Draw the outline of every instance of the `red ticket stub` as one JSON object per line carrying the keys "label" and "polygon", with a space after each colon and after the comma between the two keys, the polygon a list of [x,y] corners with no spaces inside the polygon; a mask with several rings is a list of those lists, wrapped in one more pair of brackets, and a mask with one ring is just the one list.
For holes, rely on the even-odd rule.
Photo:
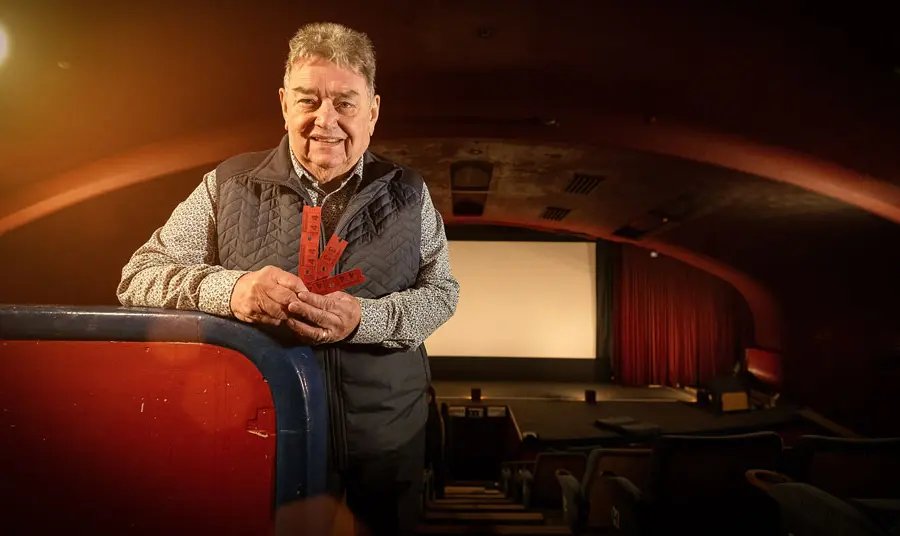
{"label": "red ticket stub", "polygon": [[318,260],[315,267],[315,280],[327,278],[336,265],[346,246],[347,242],[341,239],[336,235],[332,235],[322,255]]}
{"label": "red ticket stub", "polygon": [[308,290],[313,293],[322,295],[343,290],[352,286],[365,282],[361,269],[356,269],[330,277],[307,283]]}
{"label": "red ticket stub", "polygon": [[321,207],[304,206],[303,210],[301,232],[300,250],[299,275],[302,280],[306,283],[315,280],[315,271],[318,260],[318,249],[321,231]]}

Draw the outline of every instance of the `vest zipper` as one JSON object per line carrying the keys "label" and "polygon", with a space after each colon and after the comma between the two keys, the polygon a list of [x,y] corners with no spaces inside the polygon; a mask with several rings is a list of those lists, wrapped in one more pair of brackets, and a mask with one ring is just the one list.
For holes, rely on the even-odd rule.
{"label": "vest zipper", "polygon": [[[329,416],[329,427],[330,453],[333,458],[334,470],[341,472],[345,471],[348,467],[348,448],[346,438],[345,404],[343,399],[342,358],[339,348],[327,347],[324,355],[326,387],[329,398],[328,410]],[[319,256],[323,253],[330,237],[326,237],[324,232],[321,232],[319,238]],[[322,203],[314,205],[324,207],[324,198]],[[329,276],[339,273],[333,270]]]}
{"label": "vest zipper", "polygon": [[342,393],[342,376],[340,362],[341,357],[339,350],[332,348],[326,348],[324,357],[326,386],[330,400],[328,406],[330,451],[334,467],[338,471],[343,471],[347,469],[348,451],[346,441],[346,431],[344,411],[344,403]]}
{"label": "vest zipper", "polygon": [[[332,452],[335,457],[335,464],[338,471],[346,470],[348,465],[349,449],[347,441],[345,407],[342,389],[343,380],[342,353],[339,348],[329,348],[325,354],[333,356],[331,373],[335,379],[335,387],[333,409],[334,413],[331,418],[333,432],[332,436],[335,446]],[[344,226],[366,207],[368,203],[359,203],[355,205],[349,205],[335,226],[334,234],[340,236]],[[369,188],[381,188],[386,187],[386,182],[371,184],[356,193],[352,198],[356,198],[359,194]],[[339,260],[333,269],[330,275],[340,273],[344,268],[344,263]],[[320,245],[320,249],[324,250],[324,245]]]}
{"label": "vest zipper", "polygon": [[335,348],[329,348],[333,358],[336,394],[334,408],[335,415],[333,420],[336,433],[336,448],[335,448],[337,468],[342,471],[348,469],[348,458],[349,458],[346,428],[346,423],[345,406],[342,389],[343,381],[342,356],[340,350]]}
{"label": "vest zipper", "polygon": [[[328,410],[329,451],[333,462],[333,468],[337,471],[343,471],[347,469],[348,450],[346,443],[346,428],[342,387],[341,355],[339,350],[335,348],[324,348],[323,368]],[[323,206],[315,204],[307,197],[305,192],[289,184],[278,183],[299,194],[306,204],[310,206]],[[327,243],[324,233],[320,233],[319,240],[319,254],[321,255],[325,248]]]}
{"label": "vest zipper", "polygon": [[[340,233],[347,224],[359,213],[366,207],[368,203],[356,203],[356,207],[352,204],[348,206],[337,223],[335,227],[334,233],[341,237]],[[387,187],[387,182],[380,181],[368,185],[361,190],[357,191],[353,198],[355,199],[362,193],[371,188],[382,188]],[[351,207],[354,210],[351,212]]]}
{"label": "vest zipper", "polygon": [[[331,453],[333,457],[335,469],[340,472],[346,471],[348,465],[347,460],[346,428],[342,384],[341,352],[338,348],[328,347],[325,351],[325,362],[328,363],[326,375],[331,402],[329,406]],[[324,253],[328,239],[322,231],[319,236],[319,256]],[[318,206],[324,207],[324,197]]]}

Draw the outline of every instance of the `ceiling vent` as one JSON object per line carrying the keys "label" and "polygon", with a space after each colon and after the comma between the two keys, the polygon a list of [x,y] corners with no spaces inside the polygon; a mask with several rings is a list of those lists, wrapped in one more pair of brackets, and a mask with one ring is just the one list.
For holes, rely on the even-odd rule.
{"label": "ceiling vent", "polygon": [[559,221],[563,220],[571,211],[570,209],[555,207],[547,207],[539,218],[544,220]]}
{"label": "ceiling vent", "polygon": [[652,214],[646,214],[633,220],[626,225],[615,231],[613,234],[620,237],[633,240],[639,240],[648,234],[656,231],[666,225],[666,221]]}
{"label": "ceiling vent", "polygon": [[613,235],[623,238],[636,241],[641,239],[646,233],[646,231],[641,229],[636,228],[630,225],[627,225],[620,228],[613,232]]}
{"label": "ceiling vent", "polygon": [[599,184],[605,180],[605,177],[596,175],[591,175],[579,173],[575,173],[571,181],[565,189],[566,193],[581,195],[587,195],[593,191]]}

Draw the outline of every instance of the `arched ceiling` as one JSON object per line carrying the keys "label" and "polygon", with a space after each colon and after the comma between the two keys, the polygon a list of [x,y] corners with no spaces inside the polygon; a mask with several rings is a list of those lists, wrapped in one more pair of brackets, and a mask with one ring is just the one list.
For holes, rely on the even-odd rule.
{"label": "arched ceiling", "polygon": [[[8,0],[0,8],[0,22],[12,33],[12,55],[0,73],[0,233],[85,197],[221,159],[236,152],[270,147],[282,135],[276,95],[289,36],[299,25],[312,20],[336,20],[368,32],[376,44],[379,61],[378,86],[384,105],[373,148],[423,171],[440,210],[448,221],[507,223],[631,241],[622,228],[655,225],[639,242],[717,272],[741,287],[758,311],[777,308],[767,288],[777,285],[777,273],[791,266],[825,266],[855,251],[861,239],[897,240],[900,217],[900,86],[896,34],[873,7],[866,18],[822,12],[817,3],[796,8],[756,2],[753,11],[725,8],[718,2],[595,3],[536,0],[417,0],[325,3],[293,2],[80,2]],[[454,215],[450,168],[455,162],[472,160],[492,163],[493,171],[480,217]],[[589,175],[574,192],[566,191],[576,174]]]}
{"label": "arched ceiling", "polygon": [[[865,6],[859,28],[850,25],[852,12],[816,17],[825,6],[791,12],[789,3],[756,2],[742,11],[712,1],[627,3],[536,0],[405,0],[324,3],[272,0],[249,3],[206,0],[187,2],[139,0],[127,3],[7,0],[0,7],[0,19],[13,38],[10,59],[0,70],[0,138],[1,184],[8,189],[148,143],[275,115],[287,40],[300,24],[314,20],[339,20],[369,33],[376,44],[379,62],[378,85],[384,100],[384,126],[418,123],[457,125],[475,123],[515,125],[533,119],[575,118],[589,121],[594,116],[658,117],[663,125],[676,122],[811,154],[883,180],[898,181],[900,169],[892,150],[897,140],[898,109],[897,56],[898,35],[890,24],[889,7]],[[873,51],[860,37],[883,42]],[[53,147],[53,158],[44,157],[44,147]]]}

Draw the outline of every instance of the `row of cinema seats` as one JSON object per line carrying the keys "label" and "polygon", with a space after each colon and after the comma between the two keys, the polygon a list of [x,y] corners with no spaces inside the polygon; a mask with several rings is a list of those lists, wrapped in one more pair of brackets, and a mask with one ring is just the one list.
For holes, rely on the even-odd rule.
{"label": "row of cinema seats", "polygon": [[[780,436],[771,431],[748,434],[712,437],[688,436],[660,436],[650,448],[596,449],[588,455],[571,452],[545,452],[530,462],[505,462],[502,483],[504,492],[529,508],[562,509],[566,522],[576,534],[616,528],[619,533],[644,535],[670,533],[683,529],[694,534],[786,534],[784,524],[799,523],[796,517],[780,515],[778,493],[787,494],[786,488],[772,495],[772,482],[797,481],[859,508],[880,527],[890,527],[896,522],[900,497],[900,439],[853,439],[806,435],[798,438],[792,448],[784,448]],[[761,478],[769,485],[758,485]],[[789,500],[797,501],[795,493]]]}

